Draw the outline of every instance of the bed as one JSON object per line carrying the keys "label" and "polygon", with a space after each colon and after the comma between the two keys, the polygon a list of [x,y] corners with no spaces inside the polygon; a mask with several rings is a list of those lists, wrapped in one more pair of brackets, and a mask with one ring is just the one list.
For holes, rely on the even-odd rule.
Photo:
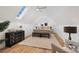
{"label": "bed", "polygon": [[32,36],[35,37],[46,37],[50,38],[52,30],[51,28],[50,30],[50,26],[45,27],[47,26],[43,27],[45,26],[41,27],[37,27],[36,29],[33,29]]}

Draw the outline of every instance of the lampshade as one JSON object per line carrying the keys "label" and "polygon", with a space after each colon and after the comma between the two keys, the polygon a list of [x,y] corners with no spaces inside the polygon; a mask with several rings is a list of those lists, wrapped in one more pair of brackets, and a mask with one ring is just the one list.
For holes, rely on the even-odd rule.
{"label": "lampshade", "polygon": [[77,33],[77,27],[73,27],[67,26],[68,27],[64,27],[64,32],[69,33]]}

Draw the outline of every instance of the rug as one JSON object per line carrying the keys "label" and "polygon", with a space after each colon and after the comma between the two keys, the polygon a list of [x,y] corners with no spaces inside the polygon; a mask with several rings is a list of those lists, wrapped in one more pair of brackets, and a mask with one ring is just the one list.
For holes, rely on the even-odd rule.
{"label": "rug", "polygon": [[33,36],[29,37],[23,41],[18,44],[25,45],[35,47],[42,48],[51,49],[51,40],[53,39],[49,38],[39,37],[31,37]]}

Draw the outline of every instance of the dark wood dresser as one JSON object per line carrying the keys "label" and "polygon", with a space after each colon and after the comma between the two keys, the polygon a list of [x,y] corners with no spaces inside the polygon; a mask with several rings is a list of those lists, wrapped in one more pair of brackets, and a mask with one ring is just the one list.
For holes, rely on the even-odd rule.
{"label": "dark wood dresser", "polygon": [[20,31],[10,32],[5,33],[5,40],[6,38],[5,45],[6,47],[10,47],[21,41],[25,39],[25,34],[23,30],[18,30]]}

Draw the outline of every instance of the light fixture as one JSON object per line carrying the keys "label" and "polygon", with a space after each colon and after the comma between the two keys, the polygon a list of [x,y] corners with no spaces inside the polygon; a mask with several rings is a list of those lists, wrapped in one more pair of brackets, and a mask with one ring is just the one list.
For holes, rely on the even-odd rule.
{"label": "light fixture", "polygon": [[69,40],[71,40],[71,33],[77,33],[77,27],[75,27],[71,26],[73,27],[69,26],[68,27],[64,27],[64,32],[69,33]]}
{"label": "light fixture", "polygon": [[48,8],[45,6],[37,6],[36,9],[36,11],[42,11],[43,10]]}

